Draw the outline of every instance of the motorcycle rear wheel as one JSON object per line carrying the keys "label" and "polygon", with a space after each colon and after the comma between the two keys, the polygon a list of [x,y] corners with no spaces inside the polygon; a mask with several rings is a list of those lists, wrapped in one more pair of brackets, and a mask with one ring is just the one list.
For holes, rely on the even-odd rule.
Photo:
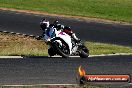
{"label": "motorcycle rear wheel", "polygon": [[80,57],[83,58],[87,58],[89,55],[89,50],[87,49],[88,48],[83,45],[81,50],[79,54]]}

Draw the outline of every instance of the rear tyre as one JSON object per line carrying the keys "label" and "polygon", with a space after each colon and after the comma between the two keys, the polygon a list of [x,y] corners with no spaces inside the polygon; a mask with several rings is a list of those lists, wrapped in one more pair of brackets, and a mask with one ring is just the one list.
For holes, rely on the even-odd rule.
{"label": "rear tyre", "polygon": [[80,57],[83,58],[87,58],[89,55],[89,50],[86,48],[88,47],[82,46],[82,48],[79,54]]}
{"label": "rear tyre", "polygon": [[83,51],[81,51],[79,55],[81,58],[87,58],[89,55]]}

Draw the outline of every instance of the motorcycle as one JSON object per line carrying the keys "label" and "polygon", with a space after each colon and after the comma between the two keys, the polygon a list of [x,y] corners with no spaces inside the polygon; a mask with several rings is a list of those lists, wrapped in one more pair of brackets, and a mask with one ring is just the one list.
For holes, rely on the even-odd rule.
{"label": "motorcycle", "polygon": [[89,51],[85,45],[81,42],[79,43],[77,43],[71,38],[72,37],[61,30],[58,30],[52,26],[52,27],[47,28],[45,31],[44,39],[45,41],[49,46],[48,52],[49,56],[59,55],[65,58],[66,58],[73,55],[78,55],[82,58],[87,58],[89,55]]}

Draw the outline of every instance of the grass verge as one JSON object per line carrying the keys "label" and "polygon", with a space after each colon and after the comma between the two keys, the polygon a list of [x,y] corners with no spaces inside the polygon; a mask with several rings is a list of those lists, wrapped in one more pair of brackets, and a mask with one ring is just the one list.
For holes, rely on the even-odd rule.
{"label": "grass verge", "polygon": [[[4,33],[0,33],[0,56],[9,55],[18,55],[35,56],[46,56],[48,55],[47,51],[48,47],[44,42],[43,40],[39,40],[39,41],[30,37],[26,37],[21,35],[17,35]],[[112,44],[108,44],[93,42],[87,42],[89,41],[85,42],[85,45],[89,48],[90,52],[91,55],[100,54],[105,54],[122,53],[132,53],[132,47],[121,46]]]}
{"label": "grass verge", "polygon": [[2,33],[0,33],[0,56],[7,55],[21,55],[36,56],[40,56],[47,55],[47,48],[46,44],[42,41],[38,41],[30,37],[26,37],[21,35],[17,35]]}
{"label": "grass verge", "polygon": [[93,55],[105,54],[109,54],[122,53],[132,53],[132,47],[123,46],[119,45],[112,44],[108,44],[96,42],[85,42],[85,44],[90,50],[90,54]]}
{"label": "grass verge", "polygon": [[88,17],[99,18],[107,19],[119,21],[123,21],[132,23],[132,4],[132,0],[36,0],[38,1],[34,0],[0,0],[0,7],[3,8],[12,8],[26,10],[42,11],[43,12],[59,14],[69,15],[80,16]]}

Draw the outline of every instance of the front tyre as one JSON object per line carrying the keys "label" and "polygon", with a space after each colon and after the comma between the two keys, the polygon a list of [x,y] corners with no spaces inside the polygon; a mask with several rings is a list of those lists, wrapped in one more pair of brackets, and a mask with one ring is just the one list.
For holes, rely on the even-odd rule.
{"label": "front tyre", "polygon": [[53,45],[57,53],[58,54],[64,58],[68,58],[70,54],[68,45],[63,41],[60,42],[62,42],[62,46],[60,46],[58,42],[54,42]]}
{"label": "front tyre", "polygon": [[49,56],[53,56],[57,54],[56,53],[55,51],[52,47],[48,49],[48,52]]}

